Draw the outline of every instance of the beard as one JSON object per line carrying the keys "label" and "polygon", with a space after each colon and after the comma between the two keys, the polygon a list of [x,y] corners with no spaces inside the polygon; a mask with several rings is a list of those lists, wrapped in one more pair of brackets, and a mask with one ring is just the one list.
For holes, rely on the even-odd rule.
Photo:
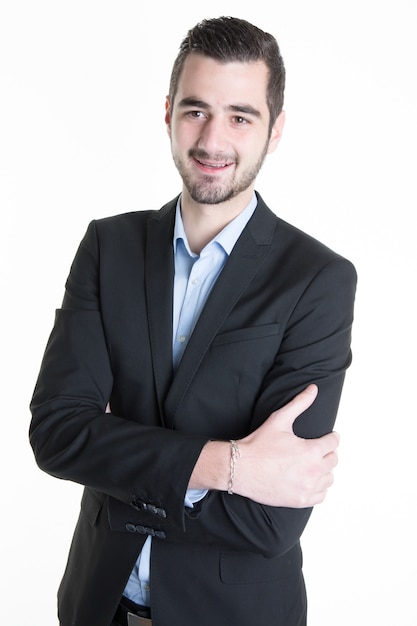
{"label": "beard", "polygon": [[185,187],[193,200],[199,204],[214,205],[225,202],[237,196],[248,189],[252,184],[256,178],[262,166],[267,154],[268,146],[268,141],[258,160],[240,174],[235,175],[240,161],[236,158],[223,155],[219,155],[213,159],[209,154],[204,151],[196,149],[190,149],[188,152],[188,159],[220,161],[221,162],[234,162],[235,172],[228,180],[217,179],[216,175],[204,175],[196,176],[188,170],[185,163],[179,156],[173,155],[174,162],[183,181]]}

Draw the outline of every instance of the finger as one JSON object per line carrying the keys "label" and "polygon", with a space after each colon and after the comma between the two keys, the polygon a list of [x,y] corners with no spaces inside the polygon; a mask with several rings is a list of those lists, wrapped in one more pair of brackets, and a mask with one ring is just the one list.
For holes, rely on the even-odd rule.
{"label": "finger", "polygon": [[314,496],[314,500],[315,500],[314,504],[319,504],[323,502],[326,496],[329,489],[334,483],[334,476],[332,471],[324,476],[318,486]]}
{"label": "finger", "polygon": [[331,472],[338,464],[338,456],[336,452],[329,452],[323,459],[323,464],[325,473],[326,472]]}
{"label": "finger", "polygon": [[327,489],[325,489],[322,491],[317,493],[315,497],[314,501],[312,505],[313,506],[323,503],[327,494]]}
{"label": "finger", "polygon": [[313,445],[317,445],[321,456],[324,457],[331,454],[336,452],[340,442],[340,438],[339,434],[335,432],[331,432],[319,438],[314,440],[310,440]]}
{"label": "finger", "polygon": [[333,472],[329,472],[323,476],[320,487],[317,491],[327,491],[334,483],[334,476]]}
{"label": "finger", "polygon": [[314,384],[310,384],[301,392],[294,397],[294,398],[275,413],[276,418],[279,419],[282,429],[293,433],[292,426],[296,418],[311,406],[318,394],[318,387]]}

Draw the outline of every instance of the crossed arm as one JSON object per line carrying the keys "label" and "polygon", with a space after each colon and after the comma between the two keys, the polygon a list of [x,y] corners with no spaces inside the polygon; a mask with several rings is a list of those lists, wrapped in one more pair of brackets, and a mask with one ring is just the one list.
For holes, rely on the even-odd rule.
{"label": "crossed arm", "polygon": [[[272,413],[269,417],[257,430],[238,441],[239,457],[236,461],[236,473],[233,483],[235,493],[265,505],[298,508],[312,507],[324,500],[327,490],[333,484],[333,470],[337,464],[337,448],[339,444],[339,435],[333,432],[316,439],[305,439],[297,437],[293,431],[293,421],[314,402],[318,392],[317,385],[310,385],[282,408]],[[230,444],[226,442],[210,441],[205,445],[195,466],[189,484],[189,488],[225,490],[230,472]]]}
{"label": "crossed arm", "polygon": [[[267,374],[252,411],[250,427],[238,442],[240,450],[234,482],[235,497],[226,494],[230,469],[230,444],[226,441],[208,441],[206,434],[184,432],[158,426],[149,418],[155,411],[151,369],[143,367],[144,384],[127,384],[138,365],[137,355],[121,332],[105,339],[98,289],[98,252],[92,243],[81,248],[80,262],[76,262],[63,309],[57,312],[57,320],[49,342],[32,402],[31,442],[39,465],[50,474],[78,482],[107,498],[111,530],[126,532],[126,521],[164,531],[169,541],[207,543],[234,549],[272,555],[284,553],[297,541],[305,526],[312,506],[322,501],[333,479],[332,472],[337,462],[338,437],[332,430],[345,370],[349,363],[350,330],[354,274],[348,263],[335,263],[321,272],[304,295],[304,305],[295,311],[273,368]],[[186,487],[210,490],[207,498],[192,510],[183,511]],[[166,510],[167,518],[156,518],[146,502]],[[110,397],[113,413],[103,413]],[[317,396],[317,386],[307,386],[313,380],[321,390]],[[139,413],[143,420],[127,419]],[[286,355],[291,355],[291,368],[287,362]],[[292,427],[299,414],[303,418]],[[115,374],[120,385],[115,387]]]}
{"label": "crossed arm", "polygon": [[[305,508],[315,506],[323,501],[329,488],[333,483],[333,471],[338,462],[337,451],[340,439],[337,433],[333,432],[313,440],[300,438],[294,434],[293,423],[314,401],[318,392],[317,385],[310,385],[282,408],[272,413],[266,421],[254,432],[237,442],[239,452],[237,472],[233,482],[234,493],[248,498],[261,504],[297,508]],[[224,490],[230,476],[230,444],[222,441],[210,441],[203,448],[190,479],[189,488],[203,490]],[[109,404],[105,412],[111,412]]]}

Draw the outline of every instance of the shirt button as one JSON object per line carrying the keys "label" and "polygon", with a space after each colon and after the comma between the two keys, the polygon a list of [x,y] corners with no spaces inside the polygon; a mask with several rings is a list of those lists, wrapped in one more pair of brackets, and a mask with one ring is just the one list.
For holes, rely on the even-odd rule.
{"label": "shirt button", "polygon": [[146,583],[144,587],[145,587],[145,591],[148,592],[150,592],[150,584],[148,583]]}
{"label": "shirt button", "polygon": [[182,343],[184,343],[186,341],[186,337],[183,335],[182,334],[179,338],[179,342]]}
{"label": "shirt button", "polygon": [[197,278],[193,280],[192,283],[193,286],[197,286],[200,282],[199,278]]}

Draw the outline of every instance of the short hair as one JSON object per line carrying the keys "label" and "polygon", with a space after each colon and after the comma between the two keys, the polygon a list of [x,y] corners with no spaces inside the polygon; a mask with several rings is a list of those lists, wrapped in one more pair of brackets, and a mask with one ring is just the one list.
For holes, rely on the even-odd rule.
{"label": "short hair", "polygon": [[249,62],[264,61],[268,69],[269,77],[266,97],[270,115],[270,132],[277,117],[283,109],[285,82],[285,68],[278,44],[274,37],[245,20],[224,16],[222,17],[203,20],[190,29],[180,45],[179,52],[174,62],[171,75],[169,90],[169,95],[172,107],[178,89],[178,85],[185,61],[189,54],[197,53],[223,63],[232,62]]}

